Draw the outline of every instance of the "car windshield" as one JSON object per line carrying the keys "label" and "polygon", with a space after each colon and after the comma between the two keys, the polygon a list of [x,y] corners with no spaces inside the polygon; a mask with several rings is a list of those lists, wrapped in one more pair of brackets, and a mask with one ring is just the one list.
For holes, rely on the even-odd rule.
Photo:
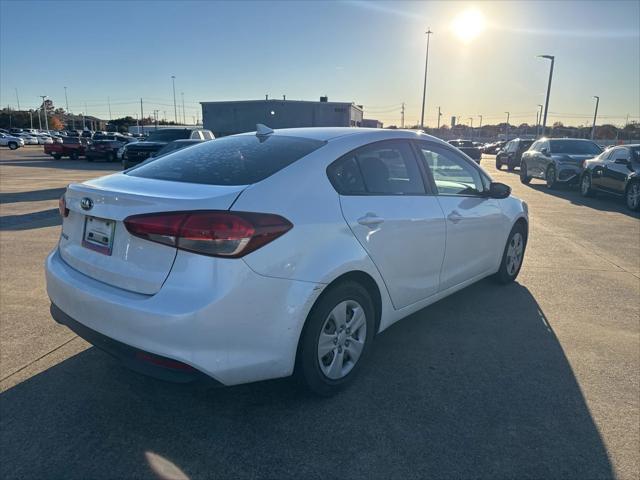
{"label": "car windshield", "polygon": [[583,154],[588,155],[598,155],[603,151],[598,145],[593,142],[584,140],[551,140],[549,141],[551,153],[558,154],[574,154],[579,155]]}
{"label": "car windshield", "polygon": [[165,130],[160,130],[151,132],[145,141],[156,142],[169,142],[180,139],[188,139],[191,135],[191,130],[185,129],[167,129]]}
{"label": "car windshield", "polygon": [[173,152],[127,171],[127,175],[153,179],[216,185],[247,185],[261,181],[324,145],[325,142],[311,139],[275,135],[267,138],[260,138],[254,135],[240,135],[209,141]]}

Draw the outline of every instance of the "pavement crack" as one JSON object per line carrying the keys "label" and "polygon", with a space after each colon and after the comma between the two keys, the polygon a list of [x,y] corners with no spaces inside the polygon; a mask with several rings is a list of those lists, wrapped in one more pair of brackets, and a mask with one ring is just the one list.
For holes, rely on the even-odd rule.
{"label": "pavement crack", "polygon": [[24,365],[8,375],[6,377],[0,378],[0,382],[3,382],[41,360],[47,356],[55,352],[77,338],[80,338],[75,334],[73,337],[39,357]]}

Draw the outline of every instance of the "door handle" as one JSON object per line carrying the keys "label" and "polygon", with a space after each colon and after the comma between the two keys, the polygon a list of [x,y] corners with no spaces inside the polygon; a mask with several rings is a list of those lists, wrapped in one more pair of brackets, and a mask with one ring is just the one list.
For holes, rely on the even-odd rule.
{"label": "door handle", "polygon": [[362,217],[357,220],[359,224],[370,227],[374,227],[384,222],[384,218],[379,217],[372,213],[367,213],[366,215]]}
{"label": "door handle", "polygon": [[447,219],[453,223],[457,223],[459,222],[463,219],[463,215],[462,217],[457,210],[453,210],[447,217]]}

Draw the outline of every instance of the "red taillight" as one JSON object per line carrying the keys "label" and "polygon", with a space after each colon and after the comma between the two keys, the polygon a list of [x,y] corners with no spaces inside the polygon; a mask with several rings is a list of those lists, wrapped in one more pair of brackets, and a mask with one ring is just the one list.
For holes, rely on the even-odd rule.
{"label": "red taillight", "polygon": [[66,204],[65,195],[63,194],[59,199],[59,212],[61,216],[66,218],[69,214],[69,210],[66,206]]}
{"label": "red taillight", "polygon": [[292,228],[292,224],[284,218],[273,214],[219,211],[196,211],[194,212],[174,212],[137,215],[126,218],[124,223],[128,231],[135,236],[181,249],[207,255],[234,258],[242,257],[279,237]]}

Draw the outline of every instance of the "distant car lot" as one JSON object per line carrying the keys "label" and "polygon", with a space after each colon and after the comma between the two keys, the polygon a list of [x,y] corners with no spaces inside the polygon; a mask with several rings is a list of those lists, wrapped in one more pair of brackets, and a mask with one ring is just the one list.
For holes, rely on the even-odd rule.
{"label": "distant car lot", "polygon": [[50,320],[41,264],[59,236],[57,200],[66,184],[115,171],[120,165],[67,160],[57,161],[43,155],[42,147],[28,146],[15,151],[0,150],[0,268],[2,275],[0,339],[0,444],[3,478],[69,477],[94,478],[171,476],[268,477],[326,478],[342,470],[344,478],[401,477],[508,477],[637,478],[640,473],[638,451],[640,446],[638,333],[640,260],[640,221],[622,203],[603,198],[583,198],[577,189],[548,190],[540,180],[522,186],[517,174],[494,170],[495,157],[484,157],[481,163],[495,179],[509,184],[530,206],[532,235],[519,281],[503,291],[484,281],[416,314],[382,334],[367,369],[353,388],[334,398],[320,401],[292,391],[287,379],[207,392],[158,382],[127,371]]}

